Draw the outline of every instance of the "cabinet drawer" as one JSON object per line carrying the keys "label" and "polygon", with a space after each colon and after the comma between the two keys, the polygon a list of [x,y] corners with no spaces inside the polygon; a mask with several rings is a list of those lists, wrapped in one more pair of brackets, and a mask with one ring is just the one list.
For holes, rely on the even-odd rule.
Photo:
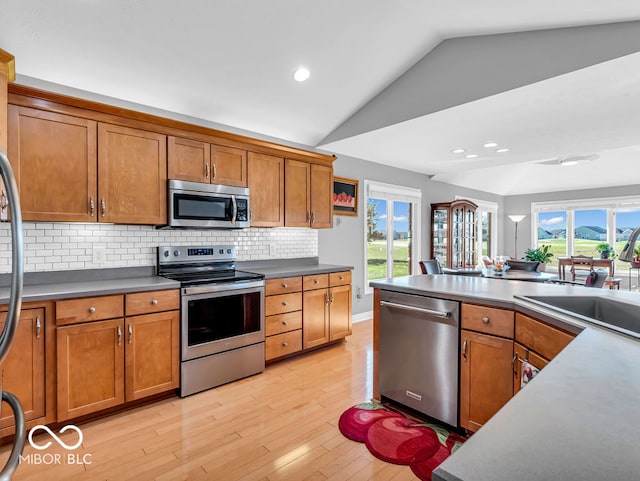
{"label": "cabinet drawer", "polygon": [[290,277],[286,278],[270,279],[266,280],[265,285],[265,292],[266,296],[282,294],[294,292],[298,292],[302,290],[302,276],[296,277]]}
{"label": "cabinet drawer", "polygon": [[320,274],[314,275],[304,276],[303,281],[303,288],[305,291],[308,290],[327,288],[329,285],[329,274]]}
{"label": "cabinet drawer", "polygon": [[280,314],[287,312],[297,311],[302,309],[302,292],[297,292],[299,293],[284,294],[266,297],[265,304],[265,312],[266,316]]}
{"label": "cabinet drawer", "polygon": [[501,309],[468,304],[462,304],[462,328],[466,329],[495,335],[507,338],[513,339],[514,333],[514,312],[510,310]]}
{"label": "cabinet drawer", "polygon": [[127,316],[157,312],[172,310],[176,310],[180,308],[180,293],[179,289],[174,289],[170,290],[153,291],[130,294],[125,295],[125,311]]}
{"label": "cabinet drawer", "polygon": [[268,361],[285,355],[294,353],[302,349],[302,331],[301,329],[269,337],[265,340],[265,359]]}
{"label": "cabinet drawer", "polygon": [[301,329],[302,327],[302,311],[296,311],[277,315],[269,316],[265,320],[266,326],[265,331],[267,336],[275,335],[294,330]]}
{"label": "cabinet drawer", "polygon": [[113,295],[115,296],[92,297],[60,301],[56,302],[56,325],[62,325],[92,321],[123,317],[123,295]]}
{"label": "cabinet drawer", "polygon": [[334,286],[347,285],[351,284],[351,271],[345,271],[341,272],[331,273],[329,277],[330,286]]}
{"label": "cabinet drawer", "polygon": [[574,336],[549,325],[533,319],[517,312],[516,317],[516,322],[515,337],[517,342],[546,358],[550,360],[554,358],[563,348],[573,340]]}

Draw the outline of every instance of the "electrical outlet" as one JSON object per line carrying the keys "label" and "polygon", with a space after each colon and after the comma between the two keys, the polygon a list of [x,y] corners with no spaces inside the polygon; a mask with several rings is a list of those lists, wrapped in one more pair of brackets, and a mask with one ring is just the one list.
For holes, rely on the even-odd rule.
{"label": "electrical outlet", "polygon": [[362,291],[360,287],[357,287],[356,290],[356,299],[358,303],[362,298]]}
{"label": "electrical outlet", "polygon": [[93,265],[105,265],[107,258],[106,250],[106,246],[102,245],[94,245],[92,251]]}

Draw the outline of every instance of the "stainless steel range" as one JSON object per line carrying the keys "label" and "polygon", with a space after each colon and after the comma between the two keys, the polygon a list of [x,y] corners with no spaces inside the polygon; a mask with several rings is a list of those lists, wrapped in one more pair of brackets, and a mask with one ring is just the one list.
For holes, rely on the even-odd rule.
{"label": "stainless steel range", "polygon": [[264,371],[265,366],[264,289],[264,275],[235,270],[236,251],[234,246],[201,246],[197,247],[177,246],[158,247],[158,275],[179,281],[181,285],[181,372],[180,395],[185,396]]}

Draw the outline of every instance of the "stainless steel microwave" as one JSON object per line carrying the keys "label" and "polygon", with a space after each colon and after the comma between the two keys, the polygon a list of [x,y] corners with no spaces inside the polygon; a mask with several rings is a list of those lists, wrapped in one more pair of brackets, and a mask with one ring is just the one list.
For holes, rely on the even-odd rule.
{"label": "stainless steel microwave", "polygon": [[169,204],[168,221],[168,227],[195,228],[229,228],[233,229],[248,228],[250,224],[250,209],[249,188],[175,180],[168,180],[168,200]]}

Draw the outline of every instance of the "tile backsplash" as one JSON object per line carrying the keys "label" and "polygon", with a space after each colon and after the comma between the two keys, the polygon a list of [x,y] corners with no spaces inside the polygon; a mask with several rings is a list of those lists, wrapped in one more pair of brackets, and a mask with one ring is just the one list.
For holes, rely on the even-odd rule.
{"label": "tile backsplash", "polygon": [[[236,246],[239,261],[288,258],[313,257],[318,256],[318,235],[316,230],[301,228],[255,228],[240,230],[159,230],[149,226],[100,224],[24,222],[25,271],[34,272],[123,267],[154,266],[156,262],[156,247],[162,245],[208,245],[231,244]],[[11,240],[9,224],[3,222],[0,226],[0,273],[10,272],[11,258]]]}

